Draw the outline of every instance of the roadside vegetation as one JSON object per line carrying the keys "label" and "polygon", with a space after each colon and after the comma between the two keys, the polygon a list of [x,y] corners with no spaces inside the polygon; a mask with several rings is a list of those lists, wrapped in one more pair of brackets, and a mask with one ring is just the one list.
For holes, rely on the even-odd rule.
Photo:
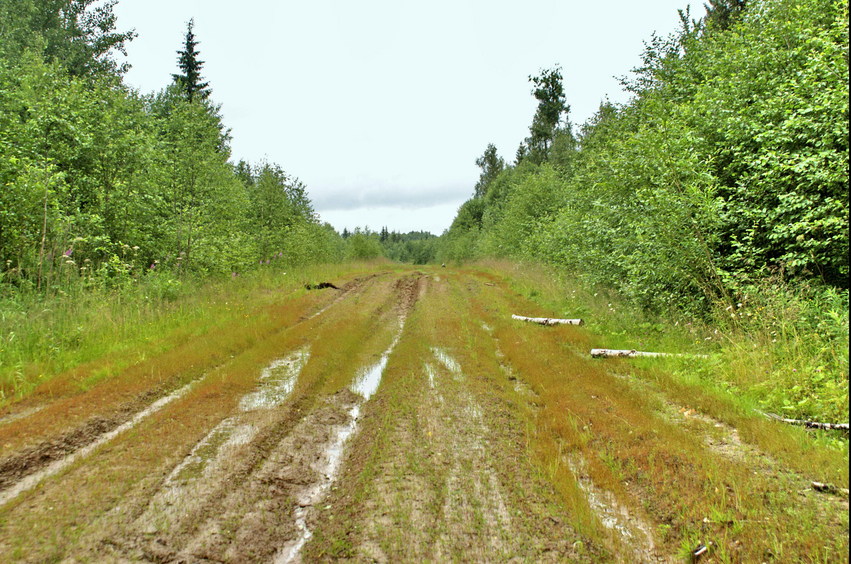
{"label": "roadside vegetation", "polygon": [[545,266],[559,279],[573,281],[566,297],[572,317],[587,311],[593,323],[611,337],[605,346],[631,348],[662,346],[695,352],[719,352],[710,363],[692,363],[681,368],[685,378],[702,378],[735,394],[745,394],[763,409],[794,418],[848,422],[848,3],[830,0],[712,1],[701,19],[681,10],[681,30],[670,37],[654,36],[646,43],[642,66],[622,82],[634,98],[624,106],[604,102],[596,116],[578,128],[569,121],[570,83],[556,66],[530,78],[539,108],[513,162],[501,158],[492,144],[476,162],[482,171],[473,197],[461,206],[437,253],[438,260],[460,262],[497,256]]}

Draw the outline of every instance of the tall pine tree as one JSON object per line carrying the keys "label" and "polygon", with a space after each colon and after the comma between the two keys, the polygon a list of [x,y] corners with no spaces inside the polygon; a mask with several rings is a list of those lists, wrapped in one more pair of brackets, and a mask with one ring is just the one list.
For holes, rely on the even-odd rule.
{"label": "tall pine tree", "polygon": [[194,18],[188,22],[184,43],[184,49],[178,51],[178,65],[183,74],[172,74],[175,83],[190,103],[196,99],[206,100],[211,94],[208,82],[202,82],[201,72],[204,62],[198,59],[199,52],[197,48],[198,43],[193,32]]}

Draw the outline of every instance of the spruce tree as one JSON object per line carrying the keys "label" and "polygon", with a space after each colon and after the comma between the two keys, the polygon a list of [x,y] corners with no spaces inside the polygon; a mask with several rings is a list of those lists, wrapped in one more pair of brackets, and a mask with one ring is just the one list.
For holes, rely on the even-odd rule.
{"label": "spruce tree", "polygon": [[709,0],[708,4],[704,3],[704,7],[706,11],[705,21],[711,28],[723,31],[732,26],[732,25],[744,11],[746,7],[746,0]]}
{"label": "spruce tree", "polygon": [[175,83],[190,103],[196,98],[206,100],[211,94],[208,82],[202,82],[201,72],[204,62],[198,59],[199,52],[197,48],[198,43],[193,32],[194,18],[188,22],[184,43],[184,49],[178,51],[178,65],[183,74],[172,74]]}

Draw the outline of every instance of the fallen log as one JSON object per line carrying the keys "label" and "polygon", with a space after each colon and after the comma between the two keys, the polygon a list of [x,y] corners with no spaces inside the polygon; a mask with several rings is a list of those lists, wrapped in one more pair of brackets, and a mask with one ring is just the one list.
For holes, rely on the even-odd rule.
{"label": "fallen log", "polygon": [[775,420],[789,424],[803,426],[807,428],[827,430],[841,430],[847,432],[849,431],[849,423],[827,423],[785,418],[772,413],[760,412],[762,415]]}
{"label": "fallen log", "polygon": [[678,357],[701,358],[708,358],[708,355],[683,354],[673,353],[647,352],[632,350],[595,349],[592,349],[590,353],[593,358],[607,358],[624,357],[628,358],[645,357]]}
{"label": "fallen log", "polygon": [[704,544],[700,543],[692,552],[692,561],[695,562],[697,561],[709,551],[708,547]]}
{"label": "fallen log", "polygon": [[842,496],[847,497],[849,496],[849,489],[840,488],[832,484],[826,483],[817,482],[813,481],[811,485],[813,489],[819,492]]}
{"label": "fallen log", "polygon": [[521,316],[512,314],[512,318],[518,320],[536,323],[547,326],[551,326],[563,324],[572,325],[582,325],[582,319],[568,319],[546,318],[537,318]]}
{"label": "fallen log", "polygon": [[324,289],[329,288],[340,289],[332,283],[328,282],[322,282],[317,284],[305,284],[305,288],[308,290]]}

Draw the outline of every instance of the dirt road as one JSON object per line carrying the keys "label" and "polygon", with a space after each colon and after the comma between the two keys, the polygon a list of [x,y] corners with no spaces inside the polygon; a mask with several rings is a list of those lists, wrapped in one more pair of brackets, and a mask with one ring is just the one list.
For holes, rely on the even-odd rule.
{"label": "dirt road", "polygon": [[713,416],[713,397],[691,397],[663,375],[643,373],[624,360],[600,361],[587,357],[595,338],[580,327],[541,327],[512,320],[511,314],[558,316],[518,294],[505,277],[483,271],[400,267],[333,283],[340,288],[284,293],[263,311],[186,338],[163,351],[140,358],[116,376],[77,386],[103,367],[96,362],[61,376],[0,415],[0,561],[292,562],[340,559],[358,561],[679,561],[706,545],[701,561],[846,561],[848,545],[848,499],[812,491],[811,480],[830,481],[848,488],[841,455],[814,448],[806,462],[789,447],[801,437],[754,418],[729,422]]}

